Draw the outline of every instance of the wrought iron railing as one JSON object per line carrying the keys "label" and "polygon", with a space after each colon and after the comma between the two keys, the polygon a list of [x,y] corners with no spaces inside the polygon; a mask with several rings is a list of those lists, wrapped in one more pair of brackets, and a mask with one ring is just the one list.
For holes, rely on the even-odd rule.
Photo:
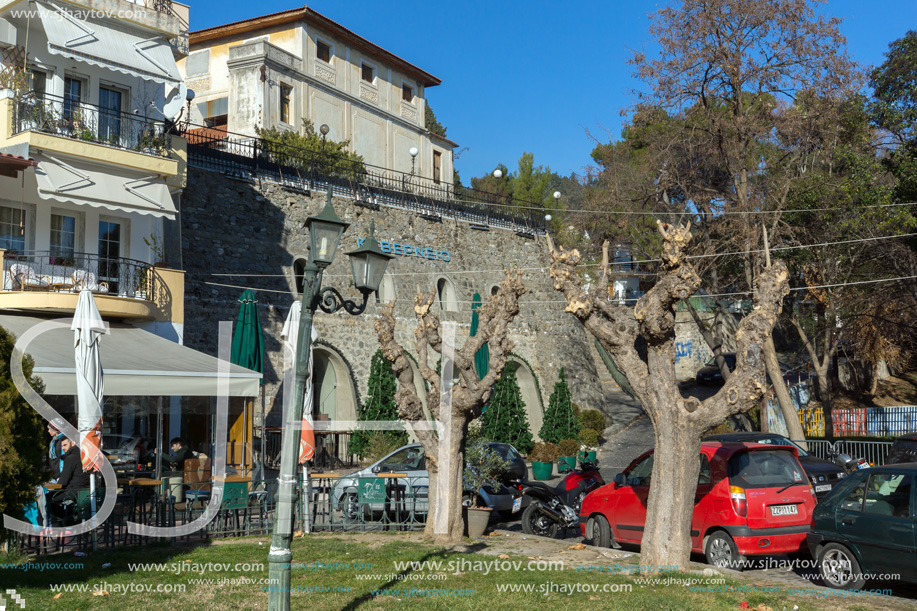
{"label": "wrought iron railing", "polygon": [[170,155],[171,137],[164,122],[87,103],[67,97],[60,97],[41,92],[32,91],[21,96],[15,106],[14,132],[36,131],[115,147],[151,155],[166,157]]}
{"label": "wrought iron railing", "polygon": [[[354,466],[354,457],[350,452],[350,446],[351,432],[329,431],[327,432],[317,432],[315,456],[312,462],[313,468],[322,469],[349,468]],[[265,431],[264,448],[264,458],[266,467],[276,469],[280,467],[283,429],[278,427],[267,427]]]}
{"label": "wrought iron railing", "polygon": [[[359,490],[337,474],[317,473],[311,476],[307,488],[298,473],[297,489],[307,493],[298,495],[293,507],[294,531],[342,531],[423,530],[426,521],[429,503],[427,478],[374,477],[358,480],[363,488]],[[156,486],[154,480],[119,480],[115,509],[109,517],[92,531],[78,537],[50,538],[40,536],[41,528],[50,524],[36,525],[33,533],[17,537],[20,549],[29,553],[43,554],[78,549],[89,551],[94,546],[109,549],[143,544],[158,538],[130,532],[128,522],[149,526],[171,527],[189,524],[200,518],[212,501],[213,480],[189,484],[177,483],[167,476]],[[172,539],[200,539],[272,534],[276,517],[279,485],[276,478],[250,480],[246,478],[228,478],[223,484],[219,507],[215,517],[192,532]],[[49,492],[45,498],[45,514],[53,526],[59,527],[90,519],[91,514],[90,489],[71,491]],[[98,507],[106,493],[104,486],[97,486]],[[70,495],[71,508],[62,513]]]}
{"label": "wrought iron railing", "polygon": [[4,252],[2,291],[53,291],[70,292],[88,289],[96,293],[147,300],[159,303],[163,300],[162,293],[167,289],[149,263],[123,258],[110,258],[88,253],[51,251],[22,251],[8,250]]}
{"label": "wrought iron railing", "polygon": [[212,129],[198,129],[182,134],[188,139],[188,163],[197,167],[223,172],[241,179],[268,178],[294,189],[309,190],[331,184],[351,194],[361,205],[375,207],[382,205],[408,209],[433,220],[445,217],[466,221],[479,228],[502,227],[526,234],[543,234],[545,229],[545,209],[533,203],[465,187],[456,188],[450,180],[436,180],[411,173],[383,168],[314,150],[295,148],[257,138],[240,136]]}

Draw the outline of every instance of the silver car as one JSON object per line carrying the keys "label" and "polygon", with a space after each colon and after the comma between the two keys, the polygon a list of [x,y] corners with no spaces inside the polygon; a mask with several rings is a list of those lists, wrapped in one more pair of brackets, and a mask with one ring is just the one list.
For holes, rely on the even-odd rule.
{"label": "silver car", "polygon": [[[427,513],[429,486],[428,473],[425,467],[425,452],[421,444],[415,443],[402,447],[368,467],[340,479],[332,491],[332,506],[343,513],[345,522],[372,518],[392,508],[386,506],[396,490],[401,498],[400,509],[414,515]],[[498,511],[505,518],[510,519],[521,510],[522,495],[519,490],[501,485],[497,491],[486,485],[478,492],[486,505]],[[506,475],[513,479],[521,479],[526,473],[524,460],[511,444],[491,443],[490,447],[511,464]],[[463,496],[463,504],[470,505],[473,500],[473,492],[467,489]],[[386,473],[396,473],[405,476],[394,478],[379,477]]]}

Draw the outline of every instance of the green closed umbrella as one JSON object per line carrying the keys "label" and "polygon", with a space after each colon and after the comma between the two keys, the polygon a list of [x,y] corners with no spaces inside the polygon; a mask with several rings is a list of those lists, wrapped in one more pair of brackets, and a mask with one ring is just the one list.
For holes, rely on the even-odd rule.
{"label": "green closed umbrella", "polygon": [[[232,363],[263,374],[264,352],[264,342],[255,294],[250,290],[245,290],[239,298],[240,308],[233,334],[231,353],[231,359]],[[245,451],[245,440],[247,436],[247,424],[245,416],[247,410],[243,410],[243,466],[247,462],[244,455]],[[264,443],[264,390],[262,377],[262,448]],[[261,461],[263,478],[263,466],[264,460],[262,455]]]}
{"label": "green closed umbrella", "polygon": [[[484,343],[474,356],[475,370],[481,380],[485,377],[489,369],[489,348],[487,343]],[[474,293],[472,303],[472,319],[471,323],[470,336],[474,337],[478,331],[479,321],[477,310],[482,304],[481,296],[477,293]]]}
{"label": "green closed umbrella", "polygon": [[231,362],[251,370],[263,373],[264,343],[255,294],[250,290],[245,290],[238,300],[241,304],[233,334],[231,353]]}

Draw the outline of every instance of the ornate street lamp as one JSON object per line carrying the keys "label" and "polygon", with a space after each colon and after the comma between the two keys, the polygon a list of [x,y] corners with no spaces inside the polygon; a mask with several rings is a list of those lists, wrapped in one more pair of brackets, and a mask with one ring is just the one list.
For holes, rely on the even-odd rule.
{"label": "ornate street lamp", "polygon": [[297,495],[296,486],[296,464],[299,453],[299,437],[288,425],[302,422],[305,387],[310,376],[309,361],[312,322],[315,310],[319,308],[326,313],[333,313],[342,308],[351,315],[359,315],[364,311],[370,294],[378,289],[388,263],[394,257],[383,252],[374,237],[374,222],[371,227],[370,234],[361,247],[346,254],[351,258],[354,286],[361,292],[363,299],[361,304],[345,299],[338,290],[332,287],[321,288],[322,272],[332,263],[340,237],[349,224],[339,218],[332,205],[332,188],[329,184],[326,204],[318,215],[307,217],[306,226],[310,234],[310,246],[309,259],[303,273],[302,309],[300,318],[293,386],[288,418],[284,425],[275,522],[269,555],[269,611],[289,611],[291,578],[290,563],[292,559],[291,546],[293,531],[293,510]]}

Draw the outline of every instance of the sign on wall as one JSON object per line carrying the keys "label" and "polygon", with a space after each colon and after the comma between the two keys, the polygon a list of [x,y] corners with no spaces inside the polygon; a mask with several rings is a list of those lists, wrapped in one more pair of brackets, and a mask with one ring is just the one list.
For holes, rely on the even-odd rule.
{"label": "sign on wall", "polygon": [[[379,240],[381,250],[387,254],[390,254],[402,256],[417,257],[430,260],[437,260],[447,262],[451,262],[451,254],[446,250],[440,250],[435,248],[423,247],[395,242]],[[358,248],[363,245],[365,238],[357,238]]]}

